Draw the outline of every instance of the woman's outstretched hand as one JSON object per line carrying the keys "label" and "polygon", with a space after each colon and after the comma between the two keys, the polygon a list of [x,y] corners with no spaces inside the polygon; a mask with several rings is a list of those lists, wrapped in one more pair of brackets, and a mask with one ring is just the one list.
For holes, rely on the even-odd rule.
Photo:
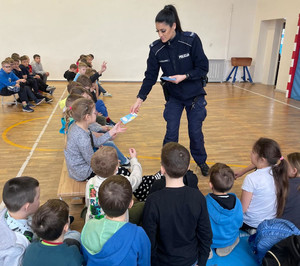
{"label": "woman's outstretched hand", "polygon": [[137,98],[136,103],[135,101],[134,105],[131,106],[130,111],[131,114],[136,113],[138,112],[142,104],[143,100],[139,98]]}

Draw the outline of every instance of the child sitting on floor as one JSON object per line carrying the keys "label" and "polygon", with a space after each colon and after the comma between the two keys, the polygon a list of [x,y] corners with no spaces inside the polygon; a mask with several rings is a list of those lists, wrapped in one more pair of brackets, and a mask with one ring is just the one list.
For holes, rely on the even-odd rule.
{"label": "child sitting on floor", "polygon": [[296,152],[287,155],[288,166],[289,188],[285,206],[283,212],[282,216],[279,218],[285,219],[290,221],[294,224],[300,229],[300,214],[299,210],[300,194],[300,153]]}
{"label": "child sitting on floor", "polygon": [[243,223],[243,212],[241,202],[234,193],[226,193],[232,188],[234,181],[234,173],[231,168],[224,164],[220,163],[217,163],[210,168],[210,180],[209,184],[213,192],[206,195],[207,206],[211,224],[213,234],[213,238],[211,248],[216,248],[216,254],[219,256],[226,256],[231,253],[231,252],[239,242],[239,229]]}
{"label": "child sitting on floor", "polygon": [[[289,187],[285,205],[282,216],[278,218],[289,220],[293,223],[300,229],[300,213],[298,210],[298,203],[300,200],[300,153],[295,152],[287,155],[288,167]],[[239,177],[248,172],[255,169],[255,165],[251,164],[249,166],[243,169],[236,173],[236,177]]]}
{"label": "child sitting on floor", "polygon": [[186,173],[189,167],[190,161],[190,155],[187,149],[178,143],[170,142],[163,146],[161,154],[161,174],[165,176],[166,180],[166,187],[149,195],[146,201],[143,216],[143,226],[151,242],[151,265],[206,265],[209,254],[212,237],[210,222],[205,199],[202,193],[197,189],[185,186],[183,182],[183,177]]}
{"label": "child sitting on floor", "polygon": [[33,230],[42,241],[36,241],[30,244],[25,253],[23,262],[23,266],[32,266],[36,265],[53,266],[53,265],[60,266],[70,265],[79,266],[83,265],[83,258],[77,246],[64,243],[64,237],[69,228],[69,207],[65,202],[58,199],[50,199],[45,204],[40,207],[34,215],[32,221],[31,226]]}
{"label": "child sitting on floor", "polygon": [[98,193],[99,203],[106,214],[105,218],[99,220],[93,219],[88,221],[82,230],[81,239],[82,250],[85,258],[89,266],[98,265],[133,265],[150,266],[150,242],[146,234],[142,228],[125,221],[126,210],[131,207],[133,203],[132,198],[132,188],[128,180],[121,176],[112,176],[105,180],[101,185]]}
{"label": "child sitting on floor", "polygon": [[251,162],[257,169],[256,171],[246,176],[242,186],[242,190],[241,201],[244,213],[242,230],[246,231],[250,234],[254,234],[258,225],[264,220],[282,216],[288,191],[288,175],[287,171],[288,167],[287,161],[283,157],[281,153],[280,148],[277,142],[271,139],[265,138],[261,138],[256,141],[253,147],[251,155]]}

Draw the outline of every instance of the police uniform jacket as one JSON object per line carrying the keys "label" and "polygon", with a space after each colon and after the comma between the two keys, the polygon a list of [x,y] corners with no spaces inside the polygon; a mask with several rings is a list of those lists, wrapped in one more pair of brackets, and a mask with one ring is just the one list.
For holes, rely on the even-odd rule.
{"label": "police uniform jacket", "polygon": [[158,77],[160,66],[164,76],[168,76],[184,74],[188,74],[189,78],[184,80],[178,84],[167,82],[167,88],[169,96],[173,97],[179,100],[186,101],[190,100],[200,95],[207,95],[202,85],[202,80],[206,75],[208,71],[208,60],[203,50],[201,41],[197,34],[192,32],[177,32],[175,37],[171,40],[165,43],[160,40],[157,40],[150,45],[150,50],[147,62],[147,68],[141,89],[140,90],[137,97],[141,98],[142,100],[146,100],[147,96],[156,82]]}

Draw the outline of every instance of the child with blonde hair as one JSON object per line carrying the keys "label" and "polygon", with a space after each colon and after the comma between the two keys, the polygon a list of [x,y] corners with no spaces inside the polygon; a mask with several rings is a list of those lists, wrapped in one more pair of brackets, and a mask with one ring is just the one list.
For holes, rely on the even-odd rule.
{"label": "child with blonde hair", "polygon": [[80,62],[78,65],[78,71],[73,80],[74,81],[76,82],[78,78],[80,75],[84,75],[86,73],[87,67],[88,67],[86,63]]}

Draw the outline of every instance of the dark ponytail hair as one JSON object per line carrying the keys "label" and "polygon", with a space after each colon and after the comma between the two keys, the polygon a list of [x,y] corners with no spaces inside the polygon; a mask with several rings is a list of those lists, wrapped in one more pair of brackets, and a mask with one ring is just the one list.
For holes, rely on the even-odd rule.
{"label": "dark ponytail hair", "polygon": [[157,15],[154,22],[165,23],[171,27],[172,27],[173,24],[176,23],[176,31],[178,32],[182,32],[181,24],[178,16],[176,8],[172,5],[166,5]]}
{"label": "dark ponytail hair", "polygon": [[281,153],[280,148],[277,142],[271,139],[265,138],[261,138],[253,145],[253,152],[257,153],[259,158],[265,158],[271,167],[274,180],[276,189],[277,205],[277,217],[280,217],[282,215],[285,205],[287,195],[288,191],[288,164],[286,160],[282,157]]}

